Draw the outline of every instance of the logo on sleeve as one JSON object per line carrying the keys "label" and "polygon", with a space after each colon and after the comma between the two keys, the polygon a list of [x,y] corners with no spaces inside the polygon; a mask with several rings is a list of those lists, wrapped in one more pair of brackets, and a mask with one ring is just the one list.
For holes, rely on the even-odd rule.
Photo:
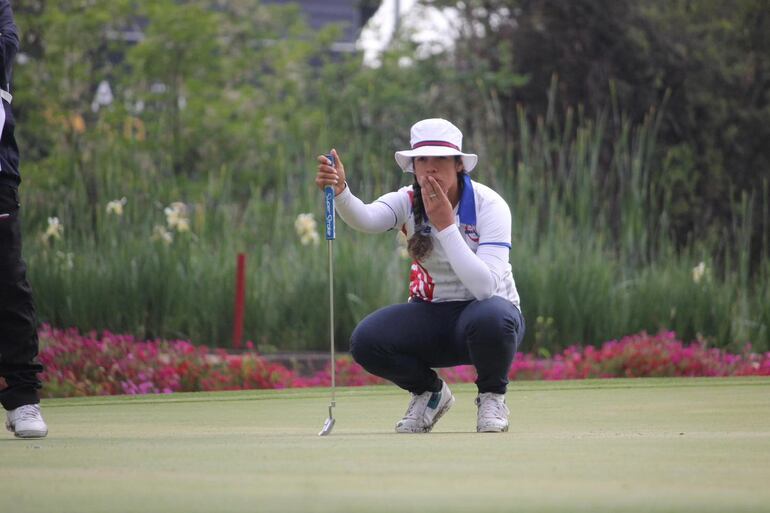
{"label": "logo on sleeve", "polygon": [[480,236],[476,230],[476,225],[470,225],[466,224],[463,231],[465,236],[471,241],[475,243],[478,243],[480,239]]}

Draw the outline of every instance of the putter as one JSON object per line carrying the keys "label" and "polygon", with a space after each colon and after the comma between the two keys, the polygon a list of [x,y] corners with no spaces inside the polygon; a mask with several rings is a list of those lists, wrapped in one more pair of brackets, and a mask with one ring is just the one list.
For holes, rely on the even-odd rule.
{"label": "putter", "polygon": [[[333,416],[333,408],[336,406],[335,401],[335,370],[334,347],[334,317],[333,294],[333,242],[335,234],[334,187],[330,185],[325,187],[324,192],[325,201],[326,237],[328,244],[329,276],[329,295],[330,317],[330,352],[331,374],[331,401],[329,407],[329,415],[324,424],[318,436],[325,436],[330,434],[335,424],[335,420]],[[335,160],[333,154],[327,154],[326,157],[330,162],[332,166],[335,166]]]}

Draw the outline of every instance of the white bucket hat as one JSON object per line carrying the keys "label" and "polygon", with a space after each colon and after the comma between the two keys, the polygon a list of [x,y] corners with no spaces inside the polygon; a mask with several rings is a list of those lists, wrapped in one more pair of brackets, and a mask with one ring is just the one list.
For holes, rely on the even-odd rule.
{"label": "white bucket hat", "polygon": [[475,154],[462,153],[462,132],[454,125],[445,119],[435,118],[422,120],[414,124],[411,129],[410,136],[411,149],[395,152],[395,160],[404,172],[414,172],[411,158],[421,156],[451,156],[458,155],[462,157],[465,172],[470,172],[476,165],[479,157]]}

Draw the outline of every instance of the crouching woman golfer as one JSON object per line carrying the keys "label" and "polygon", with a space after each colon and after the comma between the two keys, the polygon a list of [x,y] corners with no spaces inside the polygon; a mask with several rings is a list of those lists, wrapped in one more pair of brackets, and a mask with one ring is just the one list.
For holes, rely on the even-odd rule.
{"label": "crouching woman golfer", "polygon": [[348,225],[357,230],[374,233],[395,229],[406,232],[409,252],[412,258],[408,303],[384,307],[367,316],[355,329],[351,337],[351,351],[355,360],[369,372],[389,380],[413,394],[405,415],[395,426],[398,433],[427,433],[454,402],[453,394],[433,369],[472,363],[477,371],[477,432],[507,432],[509,411],[505,403],[508,370],[526,329],[508,257],[511,246],[511,214],[506,202],[493,190],[470,179],[469,174],[477,164],[478,155],[462,153],[462,132],[451,123],[442,119],[425,119],[411,127],[411,149],[395,153],[395,159],[403,171],[414,174],[414,184],[382,196],[369,205],[364,203],[346,186],[344,165],[335,150],[336,166],[331,166],[327,157],[319,156],[316,183],[322,190],[327,184],[335,187],[337,213]]}

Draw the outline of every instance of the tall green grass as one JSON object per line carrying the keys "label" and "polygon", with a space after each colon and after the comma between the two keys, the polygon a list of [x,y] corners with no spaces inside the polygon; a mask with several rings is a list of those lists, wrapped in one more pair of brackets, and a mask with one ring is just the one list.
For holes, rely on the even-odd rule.
{"label": "tall green grass", "polygon": [[[197,343],[227,347],[231,339],[236,255],[242,251],[248,257],[245,335],[263,351],[322,350],[328,343],[327,247],[323,238],[321,193],[314,187],[315,156],[334,144],[347,164],[352,191],[367,201],[408,181],[386,157],[398,146],[357,132],[344,139],[329,128],[314,131],[297,126],[291,142],[274,146],[269,170],[237,170],[224,164],[198,179],[174,175],[160,159],[154,160],[125,143],[105,140],[88,159],[65,157],[26,167],[23,194],[27,260],[41,319],[57,326],[130,332],[142,337],[190,338]],[[522,109],[517,120],[517,141],[496,140],[493,130],[486,133],[481,164],[473,177],[496,188],[509,201],[513,214],[512,264],[528,326],[524,350],[555,351],[572,343],[593,344],[641,330],[673,329],[686,339],[701,338],[716,346],[737,349],[749,341],[760,351],[770,348],[770,268],[766,254],[758,269],[749,270],[750,237],[731,237],[742,245],[720,252],[718,234],[710,241],[694,241],[686,248],[675,248],[668,235],[666,206],[651,179],[657,118],[655,111],[640,125],[612,116],[588,117],[579,110],[532,120]],[[336,338],[342,351],[355,324],[375,308],[406,299],[409,261],[400,256],[396,234],[366,235],[349,230],[340,219],[335,247]],[[167,226],[163,209],[176,200],[187,204],[191,231],[174,234],[170,244],[152,238],[156,226]],[[297,214],[315,213],[321,242],[303,246],[293,227]],[[40,238],[49,216],[58,216],[65,227],[62,239],[45,241]],[[751,234],[750,202],[763,199],[747,197],[733,232]],[[124,197],[128,200],[122,217],[106,213],[106,202]],[[708,271],[697,281],[692,270],[702,261]],[[482,134],[472,135],[467,146],[482,140]]]}

